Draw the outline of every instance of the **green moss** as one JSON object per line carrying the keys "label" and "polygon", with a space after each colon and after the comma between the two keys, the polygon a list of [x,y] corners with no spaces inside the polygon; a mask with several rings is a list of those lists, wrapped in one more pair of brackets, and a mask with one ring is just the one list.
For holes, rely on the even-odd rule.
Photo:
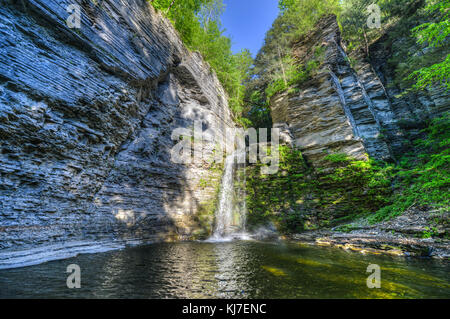
{"label": "green moss", "polygon": [[247,188],[248,226],[256,227],[262,224],[274,223],[281,232],[287,233],[333,226],[361,215],[376,210],[387,204],[390,192],[390,182],[387,170],[373,161],[357,161],[341,154],[326,155],[325,160],[330,166],[332,171],[326,170],[316,170],[307,166],[300,152],[281,145],[280,150],[280,168],[277,174],[265,176],[260,174],[260,164],[248,169]]}
{"label": "green moss", "polygon": [[201,189],[210,188],[214,188],[214,193],[213,197],[211,201],[204,202],[199,204],[197,210],[193,216],[193,220],[196,225],[196,231],[193,233],[192,238],[194,240],[200,240],[205,239],[211,236],[213,228],[215,212],[219,201],[219,197],[221,184],[221,177],[223,169],[223,164],[214,163],[210,165],[209,171],[207,176],[200,178],[198,185]]}
{"label": "green moss", "polygon": [[400,161],[398,166],[393,167],[392,176],[396,180],[395,187],[395,191],[391,199],[392,204],[384,207],[374,214],[369,217],[369,222],[374,223],[392,218],[401,214],[410,208],[415,207],[442,209],[448,209],[450,201],[450,113],[446,113],[441,117],[434,119],[423,132],[427,133],[427,137],[415,142],[419,154],[406,154]]}
{"label": "green moss", "polygon": [[207,238],[211,236],[212,232],[214,219],[214,215],[217,204],[217,200],[206,203],[201,203],[198,208],[196,213],[193,218],[194,221],[197,225],[196,231],[193,233],[192,238],[194,240],[202,240]]}
{"label": "green moss", "polygon": [[354,226],[349,224],[345,224],[347,225],[342,225],[336,228],[336,231],[347,233],[348,233],[358,228]]}
{"label": "green moss", "polygon": [[200,178],[198,185],[199,187],[203,189],[207,187],[208,185],[208,181],[206,179],[202,178]]}
{"label": "green moss", "polygon": [[348,155],[343,153],[335,153],[337,154],[332,154],[328,155],[324,158],[325,160],[334,163],[346,163],[350,161],[350,159]]}
{"label": "green moss", "polygon": [[422,235],[422,238],[428,238],[437,237],[439,235],[436,227],[426,227],[425,230]]}
{"label": "green moss", "polygon": [[[353,159],[345,154],[331,154],[324,157],[325,167],[314,169],[306,165],[300,152],[285,146],[280,147],[280,161],[278,174],[261,175],[261,162],[247,169],[246,184],[248,213],[247,224],[252,229],[268,223],[274,223],[282,233],[291,233],[313,229],[338,226],[356,219],[367,218],[369,223],[377,223],[398,216],[413,207],[448,210],[450,202],[450,173],[449,169],[450,151],[450,126],[449,113],[426,124],[427,138],[415,142],[416,153],[408,153],[395,165],[375,161],[371,159],[364,161]],[[432,228],[445,222],[438,220],[423,236],[437,236],[437,231]],[[340,231],[346,232],[354,229],[349,225],[336,228]]]}

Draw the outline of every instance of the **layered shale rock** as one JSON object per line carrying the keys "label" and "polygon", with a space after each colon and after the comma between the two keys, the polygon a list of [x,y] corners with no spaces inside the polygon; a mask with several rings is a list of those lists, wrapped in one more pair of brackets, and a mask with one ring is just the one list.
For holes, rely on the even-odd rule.
{"label": "layered shale rock", "polygon": [[[224,90],[211,70],[198,53],[191,53],[183,45],[172,25],[143,0],[76,1],[81,7],[81,29],[70,29],[65,22],[69,15],[66,8],[75,1],[7,1],[0,9],[0,203],[0,253],[51,244],[71,246],[87,240],[157,240],[189,237],[196,229],[194,216],[201,206],[214,200],[221,174],[220,170],[211,171],[208,161],[187,165],[173,164],[169,152],[177,142],[171,139],[172,130],[179,127],[192,128],[196,120],[202,121],[203,128],[222,136],[226,128],[234,126]],[[201,179],[208,179],[209,183],[198,187]]]}
{"label": "layered shale rock", "polygon": [[348,57],[341,43],[340,32],[335,16],[331,15],[321,19],[313,30],[296,41],[293,45],[293,52],[298,64],[307,65],[312,61],[319,64],[308,80],[291,87],[288,91],[277,94],[272,97],[271,106],[273,121],[277,125],[287,124],[294,137],[294,143],[303,153],[306,159],[315,166],[323,165],[322,159],[329,153],[345,153],[357,159],[362,159],[368,156],[382,160],[393,160],[406,149],[408,132],[403,130],[402,124],[405,120],[415,118],[430,118],[441,114],[450,108],[450,98],[444,88],[433,88],[425,95],[416,96],[415,102],[411,104],[411,96],[404,98],[396,97],[400,92],[386,82],[392,81],[386,62],[389,57],[387,53],[382,51],[383,46],[373,44],[372,49],[374,58],[371,62],[359,56]]}
{"label": "layered shale rock", "polygon": [[[371,77],[377,76],[384,88],[392,109],[397,126],[400,128],[406,138],[412,140],[423,136],[421,132],[429,119],[437,117],[450,110],[450,93],[444,85],[433,85],[418,91],[414,91],[408,92],[401,88],[395,80],[395,76],[397,64],[389,61],[393,59],[401,60],[406,59],[396,49],[401,48],[405,51],[410,52],[415,56],[421,56],[426,53],[415,43],[410,46],[406,38],[407,35],[393,39],[388,36],[395,28],[393,25],[392,29],[387,30],[386,34],[376,41],[369,47],[370,55]],[[401,147],[395,149],[396,153],[402,154],[406,151],[411,151],[404,143]],[[360,63],[355,67],[358,69]]]}
{"label": "layered shale rock", "polygon": [[437,231],[442,234],[448,231],[448,217],[437,212],[429,211],[424,212],[417,209],[412,209],[391,220],[380,223],[376,225],[370,225],[359,220],[347,225],[347,231],[335,232],[331,230],[315,230],[293,235],[294,239],[322,246],[332,246],[347,250],[360,252],[363,254],[387,254],[397,256],[414,256],[443,258],[447,259],[450,257],[449,242],[445,239],[423,238],[424,232],[428,231],[431,223],[437,219],[441,222]]}

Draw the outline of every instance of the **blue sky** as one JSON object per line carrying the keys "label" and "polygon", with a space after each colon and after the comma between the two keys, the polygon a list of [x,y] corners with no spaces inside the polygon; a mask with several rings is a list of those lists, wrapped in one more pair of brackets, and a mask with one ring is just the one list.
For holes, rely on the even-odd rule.
{"label": "blue sky", "polygon": [[225,12],[222,17],[222,22],[223,26],[226,30],[225,34],[231,38],[233,43],[233,52],[236,53],[246,48],[250,50],[253,56],[256,56],[264,41],[265,34],[270,28],[278,13],[278,0],[223,0],[224,4],[226,5]]}

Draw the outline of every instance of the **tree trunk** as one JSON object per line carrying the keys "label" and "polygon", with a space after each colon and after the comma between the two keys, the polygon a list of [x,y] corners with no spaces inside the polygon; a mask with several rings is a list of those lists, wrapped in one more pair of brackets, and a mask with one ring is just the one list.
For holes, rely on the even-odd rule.
{"label": "tree trunk", "polygon": [[172,1],[169,7],[168,8],[166,14],[167,12],[168,14],[171,9],[175,2],[175,0],[172,0]]}
{"label": "tree trunk", "polygon": [[287,85],[287,80],[285,71],[284,66],[282,60],[280,48],[277,44],[278,54],[279,58],[282,71],[283,75],[283,79],[285,84],[286,87]]}
{"label": "tree trunk", "polygon": [[367,37],[365,30],[363,30],[363,32],[365,43],[365,50],[366,56],[368,59],[369,55],[369,47]]}

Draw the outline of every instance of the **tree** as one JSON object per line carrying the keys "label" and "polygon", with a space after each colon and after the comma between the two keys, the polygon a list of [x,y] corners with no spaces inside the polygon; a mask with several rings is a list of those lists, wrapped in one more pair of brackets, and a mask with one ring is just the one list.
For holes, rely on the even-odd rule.
{"label": "tree", "polygon": [[155,8],[164,12],[172,22],[179,33],[185,45],[192,50],[199,51],[215,72],[228,95],[229,105],[238,120],[240,119],[243,108],[243,100],[245,89],[243,84],[248,78],[248,70],[253,61],[249,51],[245,50],[237,54],[233,54],[231,48],[231,40],[223,34],[224,30],[221,25],[220,18],[225,8],[222,0],[153,0],[151,3]]}
{"label": "tree", "polygon": [[[412,29],[413,35],[416,37],[419,44],[427,44],[430,49],[441,47],[448,45],[448,37],[450,33],[450,0],[442,0],[440,1],[430,1],[426,9],[430,14],[436,11],[440,11],[441,19],[437,22],[428,22],[420,25]],[[437,82],[446,86],[448,91],[450,88],[450,53],[446,57],[442,62],[434,64],[430,66],[422,68],[412,73],[408,78],[411,79],[415,79],[416,81],[413,87],[415,89],[423,89]]]}
{"label": "tree", "polygon": [[371,0],[345,0],[342,4],[342,12],[339,19],[343,32],[343,36],[347,41],[350,48],[357,46],[361,43],[363,43],[364,52],[366,56],[369,56],[369,38],[368,34],[370,30],[367,24],[368,13],[367,8],[375,1]]}
{"label": "tree", "polygon": [[203,6],[207,5],[214,0],[154,0],[150,3],[158,10],[163,11],[172,22],[179,33],[184,43],[190,46],[194,35],[200,24],[199,21],[198,15]]}
{"label": "tree", "polygon": [[202,26],[206,29],[206,27],[210,22],[214,21],[218,22],[225,9],[225,5],[223,4],[222,0],[211,0],[203,5],[200,11],[199,15],[199,19]]}
{"label": "tree", "polygon": [[333,13],[339,14],[340,10],[339,0],[279,0],[280,13],[273,23],[271,28],[266,34],[263,46],[257,55],[255,61],[254,66],[251,71],[252,78],[247,87],[246,102],[248,102],[254,91],[264,92],[259,97],[266,102],[268,96],[277,91],[286,88],[294,79],[300,79],[303,75],[297,64],[293,61],[291,51],[292,41],[313,28],[322,15]]}

